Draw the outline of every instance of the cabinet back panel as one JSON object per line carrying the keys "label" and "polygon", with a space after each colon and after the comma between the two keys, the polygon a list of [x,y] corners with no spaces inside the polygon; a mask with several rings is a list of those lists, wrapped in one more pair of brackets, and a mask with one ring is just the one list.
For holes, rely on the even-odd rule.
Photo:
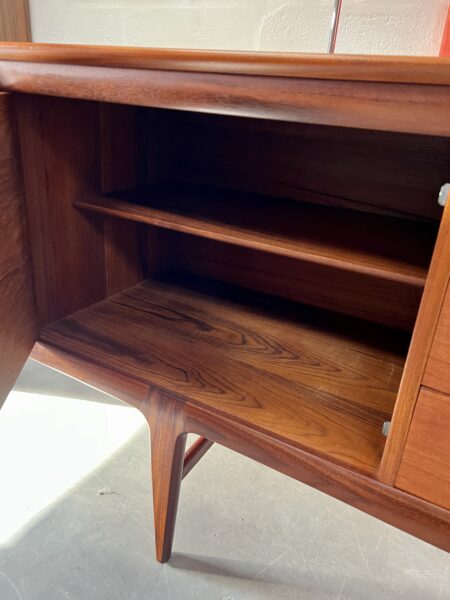
{"label": "cabinet back panel", "polygon": [[430,219],[440,219],[441,210],[437,204],[437,197],[440,187],[450,179],[450,139],[426,136],[380,132],[334,127],[181,112],[159,111],[158,119],[164,121],[165,139],[170,146],[171,174],[176,180],[200,183],[308,201],[349,207],[354,209]]}
{"label": "cabinet back panel", "polygon": [[413,287],[341,270],[226,244],[193,236],[171,232],[166,233],[166,247],[171,249],[170,267],[223,281],[301,302],[404,329],[411,329],[415,320],[421,296],[421,290]]}
{"label": "cabinet back panel", "polygon": [[[148,182],[191,183],[263,194],[273,197],[274,214],[280,197],[412,219],[439,221],[442,210],[437,203],[438,191],[443,183],[450,180],[450,139],[354,129],[155,109],[146,109]],[[170,240],[165,246],[171,263],[182,269],[341,312],[406,329],[412,329],[416,317],[422,290],[416,287],[302,262],[184,235],[169,234],[163,238]],[[380,239],[380,254],[383,254],[386,240]]]}

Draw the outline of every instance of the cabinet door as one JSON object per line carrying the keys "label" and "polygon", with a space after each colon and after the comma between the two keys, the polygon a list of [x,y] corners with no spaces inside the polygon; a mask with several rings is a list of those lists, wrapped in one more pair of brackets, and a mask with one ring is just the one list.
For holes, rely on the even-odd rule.
{"label": "cabinet door", "polygon": [[423,385],[432,388],[450,395],[450,284],[447,289],[435,334],[426,366],[423,381]]}
{"label": "cabinet door", "polygon": [[0,408],[14,383],[37,338],[38,327],[35,308],[30,253],[28,242],[23,189],[18,156],[19,156],[13,113],[13,96],[0,92]]}

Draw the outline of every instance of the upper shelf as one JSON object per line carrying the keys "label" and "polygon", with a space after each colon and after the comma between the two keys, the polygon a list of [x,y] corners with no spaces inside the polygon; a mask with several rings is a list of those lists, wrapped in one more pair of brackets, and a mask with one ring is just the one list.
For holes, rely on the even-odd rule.
{"label": "upper shelf", "polygon": [[16,44],[0,44],[0,90],[151,107],[207,112],[240,116],[388,131],[450,136],[450,59],[419,58],[304,55],[216,52],[179,50]]}
{"label": "upper shelf", "polygon": [[419,287],[424,286],[436,234],[436,227],[432,225],[338,208],[310,204],[259,195],[202,186],[166,184],[109,195],[80,197],[74,202],[77,207],[195,235],[275,254]]}

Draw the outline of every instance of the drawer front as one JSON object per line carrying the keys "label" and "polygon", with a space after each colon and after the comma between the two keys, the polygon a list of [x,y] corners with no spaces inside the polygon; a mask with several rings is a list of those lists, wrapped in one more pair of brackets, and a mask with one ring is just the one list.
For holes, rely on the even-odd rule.
{"label": "drawer front", "polygon": [[447,290],[435,335],[426,367],[423,380],[423,384],[428,387],[450,394],[450,286]]}
{"label": "drawer front", "polygon": [[422,388],[420,392],[396,481],[396,487],[450,510],[450,396],[427,388]]}

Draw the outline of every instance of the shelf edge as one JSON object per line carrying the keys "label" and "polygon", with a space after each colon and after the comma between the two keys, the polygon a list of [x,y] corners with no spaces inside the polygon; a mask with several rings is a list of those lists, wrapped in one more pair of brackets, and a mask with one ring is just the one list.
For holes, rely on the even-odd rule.
{"label": "shelf edge", "polygon": [[76,208],[146,224],[161,228],[197,236],[225,243],[312,263],[386,280],[415,287],[424,288],[426,279],[426,273],[423,277],[393,270],[389,270],[368,265],[361,262],[360,264],[302,250],[297,250],[267,242],[262,237],[260,241],[239,236],[239,231],[234,235],[230,232],[221,232],[213,229],[207,230],[201,225],[201,221],[191,217],[182,217],[183,222],[179,222],[179,217],[175,220],[170,212],[137,205],[106,196],[93,196],[76,198],[73,203]]}

